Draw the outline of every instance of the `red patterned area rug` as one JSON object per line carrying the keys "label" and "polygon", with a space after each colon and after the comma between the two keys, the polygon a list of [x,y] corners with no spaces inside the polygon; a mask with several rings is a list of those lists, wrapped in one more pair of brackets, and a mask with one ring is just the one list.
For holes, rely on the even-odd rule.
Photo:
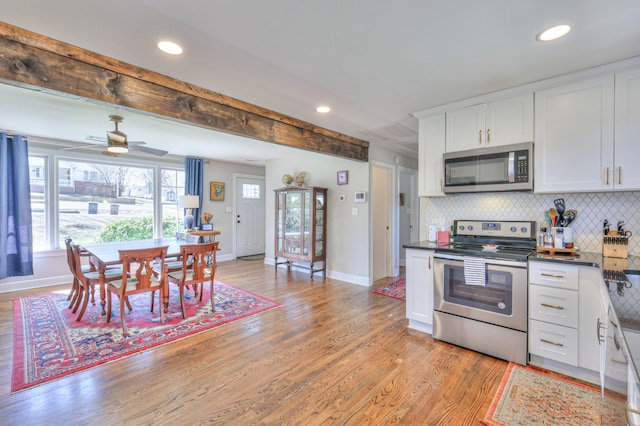
{"label": "red patterned area rug", "polygon": [[572,425],[580,426],[589,425],[625,425],[625,396],[606,392],[603,400],[600,388],[586,383],[577,381],[566,376],[550,372],[531,366],[524,367],[514,363],[510,363],[482,424],[491,426]]}
{"label": "red patterned area rug", "polygon": [[11,391],[16,392],[103,364],[129,356],[281,306],[281,304],[216,280],[215,285],[215,300],[216,310],[212,314],[208,288],[204,293],[202,303],[195,299],[192,291],[185,291],[187,319],[182,318],[178,290],[172,285],[168,312],[164,324],[160,324],[157,296],[154,313],[150,313],[150,294],[141,294],[130,297],[133,312],[127,312],[126,320],[131,336],[123,339],[118,302],[115,297],[111,323],[107,324],[101,313],[100,303],[89,305],[81,322],[75,321],[76,315],[68,309],[67,292],[49,293],[14,299],[14,346],[12,384]]}
{"label": "red patterned area rug", "polygon": [[405,277],[400,279],[392,283],[374,290],[373,289],[373,294],[374,293],[394,298],[401,300],[406,300],[406,288]]}

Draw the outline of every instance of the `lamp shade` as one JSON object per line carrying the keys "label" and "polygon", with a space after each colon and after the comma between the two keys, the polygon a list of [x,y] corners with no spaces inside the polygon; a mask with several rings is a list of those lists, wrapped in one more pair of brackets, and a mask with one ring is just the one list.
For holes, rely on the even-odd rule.
{"label": "lamp shade", "polygon": [[183,208],[193,209],[194,208],[199,208],[199,196],[195,195],[182,195],[184,196],[179,196],[179,206]]}

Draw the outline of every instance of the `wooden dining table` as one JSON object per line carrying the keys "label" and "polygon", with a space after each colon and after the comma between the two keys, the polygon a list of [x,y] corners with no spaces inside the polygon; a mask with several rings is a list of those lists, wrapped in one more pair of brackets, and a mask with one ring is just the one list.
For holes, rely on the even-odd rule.
{"label": "wooden dining table", "polygon": [[[118,241],[81,245],[82,249],[86,250],[92,258],[92,262],[96,267],[99,273],[99,286],[102,311],[102,315],[106,315],[105,304],[106,306],[106,291],[105,270],[109,266],[122,264],[121,263],[119,250],[144,249],[168,246],[166,257],[176,257],[181,255],[181,246],[188,243],[184,240],[173,238],[161,238],[159,239],[149,239],[126,241]],[[168,297],[163,301],[165,312],[168,310]]]}

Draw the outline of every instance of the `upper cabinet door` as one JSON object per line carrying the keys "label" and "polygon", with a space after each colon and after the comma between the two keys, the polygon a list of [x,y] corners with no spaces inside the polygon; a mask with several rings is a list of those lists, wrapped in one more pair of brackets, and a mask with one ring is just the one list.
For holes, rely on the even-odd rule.
{"label": "upper cabinet door", "polygon": [[613,188],[614,104],[614,76],[604,76],[535,93],[535,192],[566,192],[599,191]]}
{"label": "upper cabinet door", "polygon": [[446,195],[442,192],[443,180],[443,154],[445,150],[445,114],[441,114],[436,116],[420,119],[419,128],[419,196],[434,197]]}
{"label": "upper cabinet door", "polygon": [[624,190],[640,190],[640,168],[637,163],[640,158],[640,69],[629,72],[616,74],[615,79],[615,155],[613,179],[615,189]]}
{"label": "upper cabinet door", "polygon": [[485,116],[486,104],[480,104],[453,111],[446,114],[446,151],[451,152],[460,151],[483,147],[485,143]]}
{"label": "upper cabinet door", "polygon": [[533,111],[533,93],[484,104],[474,105],[447,113],[446,146],[446,152],[464,151],[464,150],[533,141],[534,116]]}
{"label": "upper cabinet door", "polygon": [[487,104],[486,125],[486,146],[495,146],[526,142],[532,142],[534,139],[534,100],[533,93],[494,102]]}

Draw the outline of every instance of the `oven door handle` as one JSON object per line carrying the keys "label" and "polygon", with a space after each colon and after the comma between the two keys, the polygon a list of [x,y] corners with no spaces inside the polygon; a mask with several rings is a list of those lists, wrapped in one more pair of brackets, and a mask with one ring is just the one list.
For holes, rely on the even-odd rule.
{"label": "oven door handle", "polygon": [[[486,258],[485,262],[488,268],[492,265],[499,266],[513,267],[516,268],[527,269],[528,265],[526,261],[506,260],[491,258]],[[450,264],[456,262],[459,264],[464,264],[464,256],[457,255],[444,253],[440,253],[436,252],[434,256],[434,262],[439,263],[443,263]],[[470,257],[475,258],[478,256],[467,256]]]}

